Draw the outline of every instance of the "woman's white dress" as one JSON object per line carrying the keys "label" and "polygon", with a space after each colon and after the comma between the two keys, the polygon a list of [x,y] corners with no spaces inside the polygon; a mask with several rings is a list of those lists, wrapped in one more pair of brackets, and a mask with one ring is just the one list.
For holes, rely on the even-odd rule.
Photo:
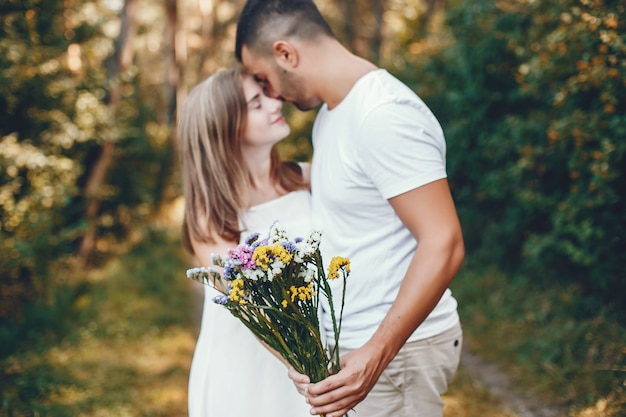
{"label": "woman's white dress", "polygon": [[[212,299],[219,292],[205,285],[205,297],[201,327],[190,371],[188,403],[190,417],[301,417],[310,416],[309,407],[287,375],[287,368],[260,343],[244,325],[222,306],[213,303]],[[303,190],[288,193],[278,198],[250,208],[241,219],[243,230],[242,240],[253,232],[259,232],[263,237],[267,235],[272,224],[278,220],[286,230],[290,239],[308,236],[311,231],[310,192]]]}

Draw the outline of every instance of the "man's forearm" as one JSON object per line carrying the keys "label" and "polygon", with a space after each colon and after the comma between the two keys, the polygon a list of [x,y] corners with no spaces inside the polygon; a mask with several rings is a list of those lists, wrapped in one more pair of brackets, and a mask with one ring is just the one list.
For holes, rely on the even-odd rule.
{"label": "man's forearm", "polygon": [[464,256],[463,242],[458,239],[452,239],[444,244],[430,244],[423,242],[418,249],[408,269],[395,301],[376,332],[367,343],[373,345],[381,354],[380,360],[389,363],[411,335],[424,321],[435,307],[460,267]]}

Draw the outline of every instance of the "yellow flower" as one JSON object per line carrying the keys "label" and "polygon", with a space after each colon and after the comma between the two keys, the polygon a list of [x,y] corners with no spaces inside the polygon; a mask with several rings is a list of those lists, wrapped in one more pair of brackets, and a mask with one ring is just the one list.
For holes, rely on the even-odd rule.
{"label": "yellow flower", "polygon": [[330,281],[339,277],[339,268],[343,268],[347,274],[350,272],[350,260],[347,258],[337,256],[332,258],[328,269],[328,273],[327,277]]}
{"label": "yellow flower", "polygon": [[310,283],[306,286],[299,287],[291,286],[288,292],[290,294],[292,303],[297,299],[303,301],[309,300],[317,294],[313,289],[313,283]]}
{"label": "yellow flower", "polygon": [[243,288],[244,287],[244,283],[242,279],[237,279],[232,282],[231,287],[230,297],[233,301],[237,302],[241,305],[247,304],[247,301],[244,299],[245,295]]}
{"label": "yellow flower", "polygon": [[273,247],[273,252],[275,256],[279,259],[285,264],[289,263],[291,261],[292,257],[291,253],[280,244],[276,243]]}
{"label": "yellow flower", "polygon": [[269,267],[275,259],[281,260],[285,264],[291,261],[292,255],[279,243],[270,246],[269,245],[261,246],[256,247],[253,254],[253,258],[257,265],[260,266],[263,270],[267,271]]}
{"label": "yellow flower", "polygon": [[300,287],[298,296],[300,300],[304,301],[309,300],[314,296],[316,295],[315,291],[313,289],[313,283],[309,283],[306,287]]}
{"label": "yellow flower", "polygon": [[281,304],[283,308],[286,308],[288,304],[287,300],[283,300]]}
{"label": "yellow flower", "polygon": [[269,256],[271,253],[271,246],[259,246],[254,249],[253,258],[257,265],[263,269],[263,270],[267,270],[271,261]]}

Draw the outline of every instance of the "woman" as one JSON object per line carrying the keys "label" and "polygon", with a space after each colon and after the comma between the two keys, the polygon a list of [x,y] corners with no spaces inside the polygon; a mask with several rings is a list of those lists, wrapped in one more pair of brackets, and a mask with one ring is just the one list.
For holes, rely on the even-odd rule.
{"label": "woman", "polygon": [[[310,194],[308,188],[309,165],[281,162],[275,145],[289,134],[290,130],[281,113],[282,102],[265,95],[261,87],[243,69],[233,68],[214,74],[191,91],[183,107],[179,120],[178,134],[181,145],[185,199],[186,203],[183,231],[183,244],[197,259],[200,265],[209,266],[211,253],[223,254],[253,232],[267,234],[272,224],[278,220],[292,238],[310,234]],[[188,406],[190,417],[250,417],[286,417],[309,416],[308,407],[287,376],[287,367],[255,338],[252,333],[223,307],[211,302],[217,291],[207,286],[200,332],[190,371]]]}

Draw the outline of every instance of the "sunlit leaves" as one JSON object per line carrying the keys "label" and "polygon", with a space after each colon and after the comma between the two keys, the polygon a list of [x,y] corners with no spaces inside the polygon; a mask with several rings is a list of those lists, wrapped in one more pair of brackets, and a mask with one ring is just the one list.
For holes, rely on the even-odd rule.
{"label": "sunlit leaves", "polygon": [[66,157],[54,155],[46,155],[39,149],[27,143],[17,141],[15,135],[10,135],[0,139],[0,166],[2,170],[0,176],[3,180],[0,187],[1,227],[4,231],[12,232],[19,228],[26,215],[39,211],[52,208],[57,204],[61,203],[67,192],[65,188],[74,183],[80,171],[75,162]]}
{"label": "sunlit leaves", "polygon": [[108,86],[104,62],[113,49],[111,39],[100,35],[98,24],[116,17],[112,11],[103,9],[98,1],[78,0],[67,2],[59,0],[4,2],[0,7],[0,112],[3,116],[0,123],[0,284],[0,301],[6,308],[0,309],[1,318],[25,300],[40,297],[45,291],[45,272],[49,264],[63,255],[72,252],[81,228],[81,177],[87,169],[90,155],[103,140],[116,138],[118,126],[106,103]]}

